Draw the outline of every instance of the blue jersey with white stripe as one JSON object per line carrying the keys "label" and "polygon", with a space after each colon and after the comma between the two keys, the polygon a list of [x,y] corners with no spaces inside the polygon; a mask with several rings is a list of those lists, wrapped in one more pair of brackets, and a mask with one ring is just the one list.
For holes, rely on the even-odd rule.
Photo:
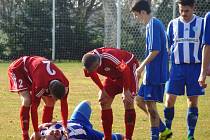
{"label": "blue jersey with white stripe", "polygon": [[169,23],[167,32],[169,40],[169,44],[171,56],[171,59],[172,63],[177,64],[182,64],[187,63],[185,64],[196,63],[201,63],[202,53],[202,44],[203,26],[203,18],[193,15],[193,19],[190,22],[186,23],[181,16],[173,20]]}
{"label": "blue jersey with white stripe", "polygon": [[[91,125],[83,125],[78,122],[74,121],[68,121],[67,126],[68,132],[68,136],[70,140],[103,140],[104,136],[103,133],[100,132],[93,129]],[[40,130],[41,135],[44,136],[49,135],[52,130],[57,130],[61,132],[62,136],[61,135],[61,140],[66,140],[64,135],[63,130],[62,123],[60,122],[58,122],[54,124],[47,128],[42,128],[42,130]],[[112,134],[112,139],[115,140],[122,140],[122,138],[121,134]]]}
{"label": "blue jersey with white stripe", "polygon": [[[67,124],[68,134],[69,138],[71,138],[75,140],[87,139],[87,135],[88,135],[86,131],[83,126],[77,123],[73,123],[69,122]],[[63,129],[62,124],[61,122],[57,122],[57,123],[51,126],[47,129],[45,130],[41,130],[41,135],[45,136],[46,135],[51,131],[54,130],[60,130],[62,133]]]}
{"label": "blue jersey with white stripe", "polygon": [[159,53],[150,63],[146,65],[145,70],[145,72],[143,80],[143,84],[147,84],[158,85],[166,82],[168,78],[168,54],[167,49],[168,43],[167,36],[165,30],[165,28],[162,22],[156,18],[152,17],[146,27],[146,57],[148,56],[150,52],[155,51],[159,51]]}
{"label": "blue jersey with white stripe", "polygon": [[210,45],[210,12],[209,12],[205,15],[204,22],[204,29],[203,40],[203,44],[208,45]]}

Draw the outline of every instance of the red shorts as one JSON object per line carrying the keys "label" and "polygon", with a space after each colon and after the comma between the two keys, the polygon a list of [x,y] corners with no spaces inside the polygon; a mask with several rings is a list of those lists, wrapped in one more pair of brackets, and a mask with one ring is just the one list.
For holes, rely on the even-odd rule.
{"label": "red shorts", "polygon": [[30,90],[31,84],[31,82],[29,78],[28,79],[28,75],[24,68],[24,65],[23,58],[20,58],[16,60],[9,66],[8,70],[9,86],[9,90],[12,92],[18,92],[26,90]]}
{"label": "red shorts", "polygon": [[[104,87],[109,96],[110,96],[114,98],[114,96],[123,92],[123,80],[121,79],[113,80],[109,78],[106,78],[103,84]],[[136,95],[137,92],[138,82],[135,72],[137,67],[139,66],[139,64],[137,60],[133,60],[135,61],[133,63],[129,65],[131,74],[129,75],[131,75],[130,82],[131,84],[130,88],[129,88],[132,94],[132,95]]]}

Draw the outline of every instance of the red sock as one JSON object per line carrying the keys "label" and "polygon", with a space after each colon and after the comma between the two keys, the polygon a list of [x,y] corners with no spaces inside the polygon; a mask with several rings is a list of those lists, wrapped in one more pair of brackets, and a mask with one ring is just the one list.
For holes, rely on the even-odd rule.
{"label": "red sock", "polygon": [[47,123],[52,121],[53,117],[53,113],[54,107],[44,106],[42,116],[42,123]]}
{"label": "red sock", "polygon": [[29,115],[30,107],[21,106],[20,109],[20,123],[22,131],[22,140],[29,140],[29,136],[28,132],[29,128],[29,124],[30,116]]}
{"label": "red sock", "polygon": [[126,133],[125,137],[127,137],[125,138],[131,140],[132,138],[133,133],[135,125],[136,115],[136,113],[134,109],[128,109],[130,110],[125,110],[125,121]]}
{"label": "red sock", "polygon": [[112,140],[112,128],[113,118],[112,109],[107,109],[109,110],[102,110],[101,113],[101,118],[103,127],[104,135],[104,140]]}

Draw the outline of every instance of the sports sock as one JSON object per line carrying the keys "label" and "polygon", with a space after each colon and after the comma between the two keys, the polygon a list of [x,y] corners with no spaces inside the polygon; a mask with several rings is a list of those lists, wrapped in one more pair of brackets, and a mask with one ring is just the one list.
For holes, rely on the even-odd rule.
{"label": "sports sock", "polygon": [[29,115],[30,107],[21,106],[20,109],[20,123],[22,131],[22,140],[29,140],[29,136],[28,132],[29,128],[29,124],[30,116]]}
{"label": "sports sock", "polygon": [[163,123],[161,119],[160,120],[159,127],[159,131],[162,132],[166,129],[166,127],[164,123]]}
{"label": "sports sock", "polygon": [[125,110],[125,119],[124,117],[125,121],[125,125],[126,131],[125,137],[127,137],[125,138],[131,140],[132,138],[133,133],[135,125],[136,115],[136,113],[134,109],[128,109],[130,110]]}
{"label": "sports sock", "polygon": [[198,108],[196,107],[190,107],[192,108],[188,108],[187,117],[187,122],[188,134],[188,138],[190,136],[194,136],[194,132],[196,125],[198,117]]}
{"label": "sports sock", "polygon": [[159,140],[159,128],[157,127],[151,127],[151,140]]}
{"label": "sports sock", "polygon": [[112,131],[113,117],[112,109],[107,109],[109,110],[102,110],[101,113],[101,117],[102,123],[104,134],[104,140],[112,140]]}
{"label": "sports sock", "polygon": [[166,127],[170,129],[171,129],[172,123],[174,116],[174,107],[170,108],[165,107],[164,111],[165,123]]}

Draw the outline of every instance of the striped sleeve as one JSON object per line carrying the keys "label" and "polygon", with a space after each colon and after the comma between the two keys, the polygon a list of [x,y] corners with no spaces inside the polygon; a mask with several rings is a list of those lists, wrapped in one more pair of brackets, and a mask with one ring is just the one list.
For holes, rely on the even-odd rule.
{"label": "striped sleeve", "polygon": [[149,43],[148,48],[150,51],[154,51],[155,50],[160,51],[161,49],[161,27],[159,23],[159,22],[153,20],[148,24],[150,24],[149,27],[150,25],[149,30],[149,36],[148,34],[149,40],[148,38],[149,42],[147,43]]}

